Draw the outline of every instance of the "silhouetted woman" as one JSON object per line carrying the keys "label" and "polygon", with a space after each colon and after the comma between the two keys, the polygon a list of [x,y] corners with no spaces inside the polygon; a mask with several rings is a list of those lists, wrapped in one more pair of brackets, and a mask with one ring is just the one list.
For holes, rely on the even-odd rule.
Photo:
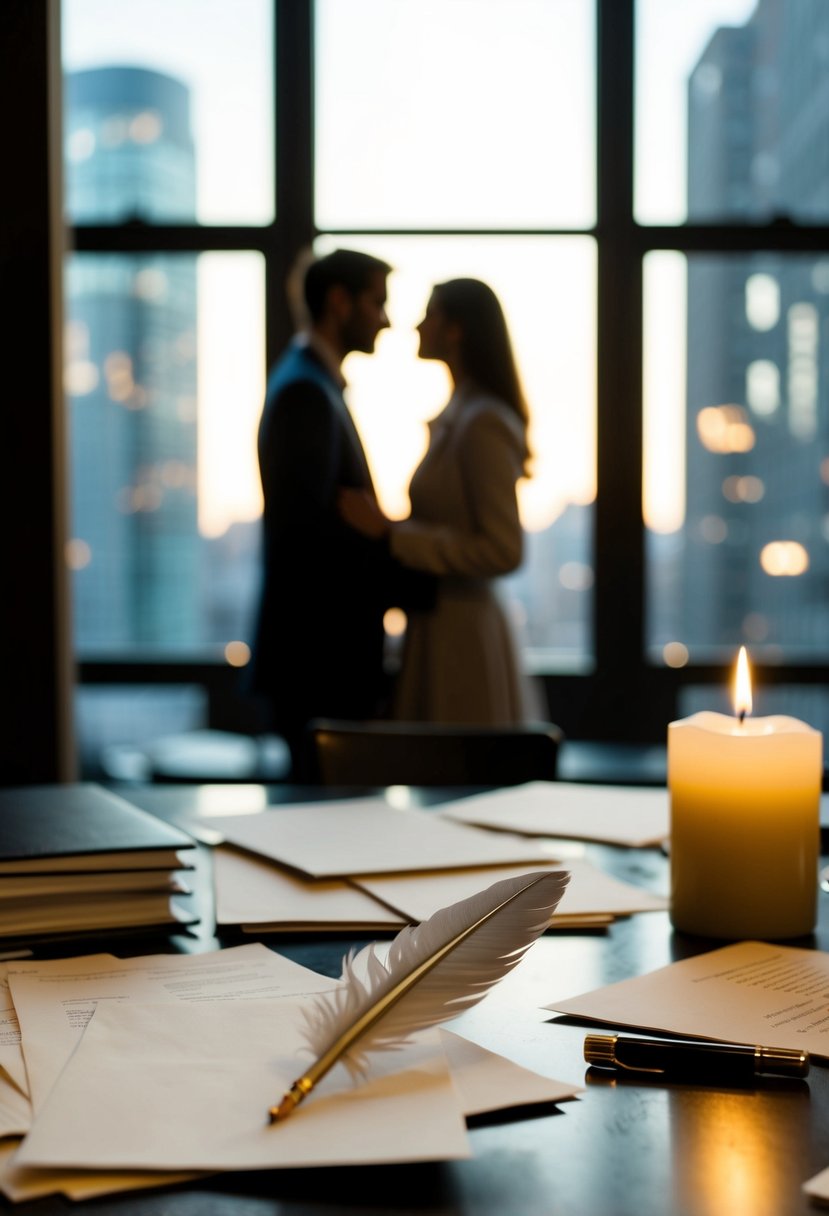
{"label": "silhouetted woman", "polygon": [[532,688],[522,672],[517,646],[493,580],[517,568],[522,560],[523,539],[515,487],[528,462],[527,411],[503,311],[495,293],[480,280],[463,278],[435,286],[419,327],[419,358],[442,360],[447,366],[454,384],[450,402],[430,424],[430,445],[410,484],[411,517],[395,523],[386,518],[373,498],[361,491],[342,490],[339,505],[346,521],[368,536],[388,535],[391,553],[406,566],[439,575],[436,608],[430,612],[410,612],[393,715],[402,720],[481,724],[512,724],[539,717]]}

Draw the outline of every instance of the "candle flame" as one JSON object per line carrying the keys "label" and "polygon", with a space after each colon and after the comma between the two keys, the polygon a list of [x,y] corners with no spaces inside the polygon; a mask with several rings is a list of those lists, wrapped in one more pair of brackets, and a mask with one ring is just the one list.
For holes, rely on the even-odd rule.
{"label": "candle flame", "polygon": [[752,692],[750,672],[746,649],[743,645],[739,652],[736,670],[734,698],[735,711],[741,721],[752,712]]}

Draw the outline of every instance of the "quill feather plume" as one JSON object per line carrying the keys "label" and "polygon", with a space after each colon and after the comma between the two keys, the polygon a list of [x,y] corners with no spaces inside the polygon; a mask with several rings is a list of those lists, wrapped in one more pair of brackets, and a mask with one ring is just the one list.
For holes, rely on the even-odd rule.
{"label": "quill feather plume", "polygon": [[354,1077],[365,1074],[368,1053],[400,1049],[414,1032],[444,1022],[475,1004],[519,962],[532,942],[545,930],[570,878],[566,871],[544,871],[497,882],[483,892],[440,910],[422,924],[404,929],[392,942],[385,964],[377,955],[374,943],[344,959],[342,985],[333,992],[316,997],[313,1007],[305,1012],[305,1038],[316,1060],[269,1113],[271,1122],[284,1118],[337,1062],[343,1063]]}

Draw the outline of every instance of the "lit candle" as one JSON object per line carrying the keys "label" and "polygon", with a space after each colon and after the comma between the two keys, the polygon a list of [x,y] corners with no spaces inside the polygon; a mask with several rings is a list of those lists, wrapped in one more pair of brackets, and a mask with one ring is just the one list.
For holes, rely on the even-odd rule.
{"label": "lit candle", "polygon": [[816,919],[819,813],[822,771],[822,735],[805,723],[786,716],[751,719],[751,687],[744,647],[737,664],[736,717],[705,711],[668,725],[668,779],[671,803],[671,917],[675,928],[689,933],[728,939],[779,939],[811,933]]}

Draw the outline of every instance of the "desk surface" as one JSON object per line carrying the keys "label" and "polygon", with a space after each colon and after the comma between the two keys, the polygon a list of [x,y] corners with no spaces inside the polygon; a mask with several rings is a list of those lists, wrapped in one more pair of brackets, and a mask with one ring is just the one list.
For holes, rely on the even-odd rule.
{"label": "desk surface", "polygon": [[[783,1216],[816,1211],[799,1191],[802,1182],[829,1164],[829,1068],[814,1067],[807,1081],[775,1084],[752,1090],[731,1090],[652,1083],[594,1083],[576,1100],[530,1113],[514,1112],[475,1120],[470,1131],[474,1157],[469,1161],[408,1166],[277,1171],[222,1175],[203,1183],[101,1199],[87,1206],[103,1216],[314,1216],[439,1213],[443,1216]],[[551,933],[537,942],[519,968],[462,1020],[484,1045],[562,1080],[585,1084],[582,1045],[586,1027],[545,1014],[542,1004],[647,971],[718,945],[673,933],[666,913],[648,913],[615,923],[608,932]],[[183,826],[229,809],[320,797],[320,791],[293,787],[154,787],[124,790],[135,803]],[[668,864],[661,852],[585,846],[586,856],[612,873],[656,891],[667,889]],[[348,941],[340,937],[269,937],[268,944],[311,968],[335,976]],[[172,938],[169,948],[190,951],[217,948],[211,916],[209,852],[200,855],[196,892],[205,919],[196,933]],[[820,894],[820,928],[807,944],[829,949],[829,895]],[[75,1205],[54,1196],[19,1209],[49,1216]],[[14,1208],[0,1200],[0,1211]]]}

